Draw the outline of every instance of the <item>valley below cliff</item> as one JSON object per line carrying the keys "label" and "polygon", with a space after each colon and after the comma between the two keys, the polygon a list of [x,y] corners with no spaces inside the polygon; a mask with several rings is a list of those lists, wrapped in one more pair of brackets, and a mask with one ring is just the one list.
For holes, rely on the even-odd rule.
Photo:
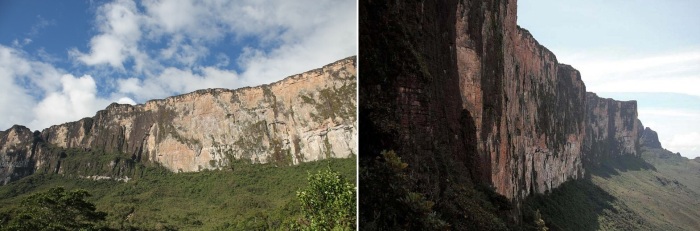
{"label": "valley below cliff", "polygon": [[682,157],[662,148],[643,146],[641,150],[641,157],[628,157],[607,159],[600,167],[592,169],[586,179],[568,182],[551,192],[529,198],[525,202],[525,211],[532,214],[538,209],[550,230],[695,230],[700,224],[700,168],[700,162]]}

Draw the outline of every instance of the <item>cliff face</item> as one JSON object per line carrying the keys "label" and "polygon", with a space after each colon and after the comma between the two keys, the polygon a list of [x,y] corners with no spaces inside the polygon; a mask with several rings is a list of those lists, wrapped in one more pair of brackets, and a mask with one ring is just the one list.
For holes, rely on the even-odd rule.
{"label": "cliff face", "polygon": [[534,192],[542,193],[557,186],[570,178],[576,178],[583,175],[581,149],[585,132],[584,116],[585,88],[578,71],[570,66],[558,63],[554,54],[538,43],[529,32],[516,25],[517,4],[513,1],[496,1],[480,3],[471,2],[458,6],[456,48],[462,107],[473,115],[477,130],[476,135],[481,178],[492,182],[498,192],[510,198],[522,198]]}
{"label": "cliff face", "polygon": [[[473,122],[468,114],[462,113],[453,43],[455,35],[454,25],[456,1],[417,2],[395,3],[366,1],[360,4],[360,39],[362,71],[360,78],[360,138],[362,158],[370,161],[383,150],[395,150],[411,168],[417,190],[423,193],[431,200],[437,199],[449,183],[449,179],[468,178],[469,174],[464,165],[473,157],[468,136],[473,136]],[[448,167],[449,162],[454,163]]]}
{"label": "cliff face", "polygon": [[637,118],[637,105],[636,101],[618,101],[607,98],[600,98],[596,94],[588,92],[586,95],[586,118],[588,127],[587,129],[584,150],[586,158],[590,163],[595,164],[606,158],[621,155],[628,155],[639,156],[640,139],[642,136],[643,127],[641,123]]}
{"label": "cliff face", "polygon": [[[276,163],[285,165],[334,157],[343,158],[357,154],[356,89],[356,57],[350,57],[308,72],[292,76],[272,84],[235,90],[219,89],[207,89],[159,100],[152,100],[136,106],[113,104],[99,112],[93,117],[48,128],[34,135],[26,128],[16,127],[1,133],[0,155],[10,162],[27,159],[33,169],[40,169],[49,164],[36,160],[38,149],[32,152],[31,144],[43,143],[47,150],[59,149],[122,154],[132,161],[148,161],[158,163],[172,171],[195,171],[225,167],[233,159],[248,159],[255,163]],[[24,175],[28,173],[4,168],[2,174],[3,179],[15,174]]]}
{"label": "cliff face", "polygon": [[[659,141],[657,132],[656,132],[648,127],[646,127],[641,133],[640,144],[651,148],[655,148],[662,149],[662,147]],[[640,126],[640,129],[644,127]]]}
{"label": "cliff face", "polygon": [[[493,185],[498,193],[517,201],[533,193],[541,193],[556,187],[567,180],[582,177],[584,173],[583,160],[588,153],[593,160],[607,153],[629,153],[635,155],[641,123],[637,122],[636,105],[616,101],[602,102],[588,96],[579,72],[571,66],[559,63],[553,53],[538,43],[528,31],[517,26],[517,1],[447,1],[439,3],[415,3],[367,10],[367,14],[386,24],[383,29],[373,25],[361,26],[361,34],[379,41],[361,40],[373,47],[382,47],[383,51],[373,50],[364,51],[368,69],[361,81],[361,118],[368,126],[361,128],[362,146],[369,153],[376,153],[383,149],[394,149],[412,166],[417,166],[416,177],[428,195],[438,195],[440,182],[436,179],[441,173],[442,159],[453,160],[457,168],[463,168],[475,179]],[[393,43],[383,42],[382,36],[400,39]],[[429,168],[435,176],[426,175]],[[615,150],[605,148],[615,146]]]}
{"label": "cliff face", "polygon": [[3,185],[10,181],[18,179],[33,172],[30,166],[33,164],[31,155],[33,147],[33,133],[26,127],[16,125],[5,131],[0,131],[0,154],[0,176],[0,185]]}

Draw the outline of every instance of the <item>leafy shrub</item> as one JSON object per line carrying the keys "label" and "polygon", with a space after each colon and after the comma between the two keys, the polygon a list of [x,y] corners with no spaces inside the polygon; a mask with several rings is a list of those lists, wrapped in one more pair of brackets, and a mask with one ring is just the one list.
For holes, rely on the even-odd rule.
{"label": "leafy shrub", "polygon": [[363,163],[360,172],[360,191],[363,195],[360,199],[360,224],[363,230],[443,230],[449,228],[433,209],[434,202],[426,199],[424,194],[410,190],[411,181],[406,172],[408,164],[403,162],[394,151],[382,151],[380,156],[370,163]]}
{"label": "leafy shrub", "polygon": [[327,169],[308,176],[309,186],[304,190],[298,191],[297,195],[302,205],[301,209],[304,219],[302,222],[302,228],[306,230],[354,230],[356,210],[356,192],[355,187],[337,172]]}

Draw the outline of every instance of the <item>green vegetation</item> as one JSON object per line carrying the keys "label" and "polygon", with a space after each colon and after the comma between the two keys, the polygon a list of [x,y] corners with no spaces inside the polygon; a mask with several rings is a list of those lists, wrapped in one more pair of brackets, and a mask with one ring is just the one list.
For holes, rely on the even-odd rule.
{"label": "green vegetation", "polygon": [[304,230],[351,230],[355,228],[356,202],[356,193],[355,186],[349,182],[340,174],[329,169],[318,172],[316,175],[309,175],[308,179],[309,185],[307,189],[296,193],[302,205],[301,207],[304,218],[301,225]]}
{"label": "green vegetation", "polygon": [[[542,219],[551,230],[599,230],[606,226],[600,223],[601,220],[605,222],[617,222],[614,229],[625,230],[648,230],[650,227],[637,214],[616,198],[587,179],[569,181],[563,184],[546,195],[537,194],[529,198],[524,204],[523,212],[525,221],[535,221],[534,228],[539,226],[537,220]],[[537,215],[541,212],[542,217],[538,219]]]}
{"label": "green vegetation", "polygon": [[370,163],[361,163],[360,176],[360,194],[371,194],[371,196],[362,197],[360,201],[360,224],[363,230],[509,230],[506,212],[513,208],[506,198],[495,193],[490,187],[477,187],[466,184],[457,184],[455,179],[446,179],[442,196],[436,202],[430,199],[415,189],[416,185],[415,179],[410,174],[411,169],[408,164],[404,162],[392,151],[384,151]]}
{"label": "green vegetation", "polygon": [[567,182],[546,195],[535,195],[526,200],[523,207],[524,220],[532,219],[528,215],[541,211],[542,219],[551,230],[695,230],[700,224],[700,214],[698,210],[700,194],[700,163],[662,149],[653,149],[641,147],[642,157],[625,156],[601,160],[599,165],[588,164],[586,178]]}
{"label": "green vegetation", "polygon": [[[355,158],[352,159],[332,159],[301,164],[295,166],[277,167],[273,164],[251,164],[244,161],[231,161],[231,170],[211,171],[206,170],[198,173],[172,173],[159,166],[144,167],[138,177],[126,182],[107,180],[91,180],[72,175],[65,175],[38,173],[9,184],[0,188],[0,214],[13,214],[22,206],[22,202],[33,193],[45,191],[57,187],[62,187],[67,190],[86,189],[93,195],[90,199],[98,211],[103,211],[107,213],[104,223],[107,227],[122,230],[136,229],[143,230],[289,230],[303,218],[302,206],[296,197],[296,191],[307,187],[308,183],[306,179],[308,172],[317,172],[323,169],[331,169],[353,182],[355,178]],[[4,225],[9,220],[6,215],[0,217]]]}
{"label": "green vegetation", "polygon": [[360,186],[360,193],[373,193],[373,197],[363,197],[360,206],[360,223],[363,230],[405,229],[403,230],[439,230],[448,228],[446,223],[432,210],[435,202],[427,200],[420,194],[409,189],[410,180],[405,170],[409,166],[401,160],[394,151],[383,151],[373,164],[360,169],[360,180],[363,182]]}
{"label": "green vegetation", "polygon": [[[319,122],[329,118],[333,119],[336,117],[340,117],[351,121],[355,119],[356,106],[350,100],[356,98],[357,83],[353,82],[351,83],[344,83],[340,88],[333,87],[320,90],[318,94],[308,93],[300,93],[299,96],[305,104],[309,104],[314,106],[317,113],[311,113],[312,121]],[[318,101],[316,98],[317,94]]]}
{"label": "green vegetation", "polygon": [[20,206],[10,213],[3,216],[5,218],[0,225],[0,229],[5,230],[28,230],[32,231],[43,230],[89,230],[104,229],[97,226],[105,220],[106,213],[97,211],[94,204],[84,200],[91,195],[85,190],[66,191],[61,187],[52,188],[47,191],[33,194],[22,201]]}

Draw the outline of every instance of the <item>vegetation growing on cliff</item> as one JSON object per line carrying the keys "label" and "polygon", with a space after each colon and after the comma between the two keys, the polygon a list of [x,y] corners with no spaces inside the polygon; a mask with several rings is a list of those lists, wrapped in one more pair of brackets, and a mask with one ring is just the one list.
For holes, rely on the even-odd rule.
{"label": "vegetation growing on cliff", "polygon": [[456,230],[509,230],[508,223],[504,212],[512,208],[508,200],[485,187],[479,190],[470,186],[446,182],[442,198],[438,201],[432,201],[426,198],[425,195],[414,189],[416,185],[410,174],[410,166],[404,162],[392,151],[385,151],[370,164],[363,164],[359,174],[361,183],[360,188],[360,194],[372,194],[372,196],[363,197],[360,201],[360,225],[363,230],[443,230],[447,229]]}

